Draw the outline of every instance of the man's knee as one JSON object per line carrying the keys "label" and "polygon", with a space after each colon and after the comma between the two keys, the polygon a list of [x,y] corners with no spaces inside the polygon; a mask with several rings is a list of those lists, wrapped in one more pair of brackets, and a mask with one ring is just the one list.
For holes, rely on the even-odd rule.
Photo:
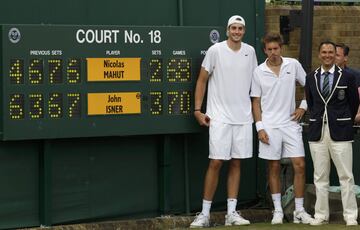
{"label": "man's knee", "polygon": [[211,159],[209,163],[208,170],[213,171],[218,171],[220,170],[223,163],[223,161],[221,160],[215,159]]}
{"label": "man's knee", "polygon": [[234,168],[240,168],[241,163],[240,159],[232,159],[231,161],[230,159],[229,166],[229,167]]}
{"label": "man's knee", "polygon": [[269,173],[270,175],[275,174],[276,174],[276,175],[280,173],[281,165],[280,166],[280,161],[276,160],[269,160],[268,163],[268,167]]}
{"label": "man's knee", "polygon": [[304,174],[305,172],[305,162],[304,158],[300,158],[294,161],[293,162],[293,166],[295,174]]}

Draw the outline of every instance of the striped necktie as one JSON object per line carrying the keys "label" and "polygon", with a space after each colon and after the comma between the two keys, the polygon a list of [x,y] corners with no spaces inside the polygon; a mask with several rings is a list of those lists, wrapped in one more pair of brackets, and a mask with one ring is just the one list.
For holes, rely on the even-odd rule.
{"label": "striped necktie", "polygon": [[326,99],[328,98],[330,94],[330,90],[329,77],[330,72],[324,72],[323,75],[324,75],[324,79],[323,83],[322,92],[323,97]]}

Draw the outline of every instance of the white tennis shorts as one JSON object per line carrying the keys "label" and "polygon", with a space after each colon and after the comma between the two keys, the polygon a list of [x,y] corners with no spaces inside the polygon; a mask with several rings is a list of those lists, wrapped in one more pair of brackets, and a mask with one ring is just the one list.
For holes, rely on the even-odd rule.
{"label": "white tennis shorts", "polygon": [[293,124],[285,127],[277,128],[265,128],[266,133],[268,134],[270,146],[259,141],[259,158],[270,160],[280,160],[281,158],[304,157],[305,155],[303,142],[302,135],[302,127],[297,124]]}
{"label": "white tennis shorts", "polygon": [[253,154],[253,141],[252,124],[239,125],[227,124],[217,121],[211,120],[209,130],[209,158],[214,159],[229,160],[233,158],[240,159],[251,158]]}

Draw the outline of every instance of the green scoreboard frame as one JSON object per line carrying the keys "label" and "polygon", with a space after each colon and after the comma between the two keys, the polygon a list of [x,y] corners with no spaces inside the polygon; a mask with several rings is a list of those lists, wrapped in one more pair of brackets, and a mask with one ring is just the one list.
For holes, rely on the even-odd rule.
{"label": "green scoreboard frame", "polygon": [[213,43],[218,42],[225,29],[218,27],[181,27],[115,26],[2,25],[0,68],[2,76],[1,99],[2,117],[1,128],[3,140],[43,139],[81,137],[162,134],[199,132],[200,128],[193,116],[194,90],[201,63],[206,51]]}

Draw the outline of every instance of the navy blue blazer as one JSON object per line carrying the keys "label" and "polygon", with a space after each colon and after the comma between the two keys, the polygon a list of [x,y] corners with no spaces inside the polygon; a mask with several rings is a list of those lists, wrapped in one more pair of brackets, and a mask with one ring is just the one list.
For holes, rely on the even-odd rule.
{"label": "navy blue blazer", "polygon": [[353,140],[354,134],[353,123],[359,104],[359,97],[357,89],[355,76],[348,72],[343,70],[339,67],[335,65],[334,79],[329,98],[326,101],[321,94],[320,82],[321,68],[319,68],[307,75],[306,79],[305,90],[306,98],[310,114],[308,136],[308,141],[320,141],[322,134],[322,128],[325,124],[324,115],[327,114],[330,133],[332,140],[337,141],[349,141]]}

